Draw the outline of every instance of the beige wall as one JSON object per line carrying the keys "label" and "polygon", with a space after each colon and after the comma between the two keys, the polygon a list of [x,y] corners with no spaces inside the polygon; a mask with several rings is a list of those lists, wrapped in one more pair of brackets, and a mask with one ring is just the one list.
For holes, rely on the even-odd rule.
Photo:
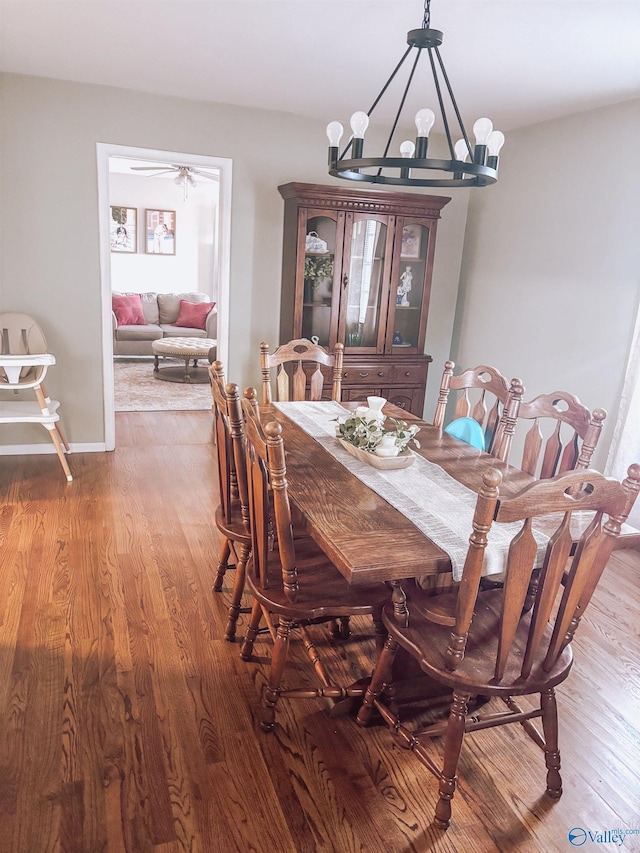
{"label": "beige wall", "polygon": [[526,386],[526,398],[560,389],[576,393],[589,408],[602,407],[609,411],[606,426],[594,463],[603,468],[615,421],[640,292],[640,161],[633,154],[633,140],[640,138],[640,99],[528,127],[509,134],[503,152],[498,185],[473,193],[469,211],[453,358],[461,365],[492,363],[510,377],[519,376]]}
{"label": "beige wall", "polygon": [[[96,142],[233,158],[230,321],[232,331],[228,375],[241,384],[258,382],[257,355],[260,340],[278,341],[283,205],[276,186],[291,181],[341,183],[326,174],[326,142],[323,123],[282,114],[17,75],[1,76],[1,201],[2,265],[0,271],[0,308],[28,312],[41,321],[59,365],[51,371],[50,391],[63,401],[63,414],[70,440],[76,446],[104,441],[101,366],[100,284]],[[439,366],[449,351],[467,206],[466,191],[445,207],[439,229],[428,348]],[[0,437],[1,443],[43,442],[41,428],[17,433],[5,428]]]}

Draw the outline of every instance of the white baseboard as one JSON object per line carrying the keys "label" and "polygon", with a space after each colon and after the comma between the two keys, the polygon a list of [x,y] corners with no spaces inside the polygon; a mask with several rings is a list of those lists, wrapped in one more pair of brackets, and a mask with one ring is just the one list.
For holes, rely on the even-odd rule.
{"label": "white baseboard", "polygon": [[[0,456],[5,455],[30,455],[55,454],[56,450],[52,443],[41,444],[11,445],[0,445]],[[106,447],[105,443],[73,443],[69,445],[71,454],[83,452],[106,452]]]}

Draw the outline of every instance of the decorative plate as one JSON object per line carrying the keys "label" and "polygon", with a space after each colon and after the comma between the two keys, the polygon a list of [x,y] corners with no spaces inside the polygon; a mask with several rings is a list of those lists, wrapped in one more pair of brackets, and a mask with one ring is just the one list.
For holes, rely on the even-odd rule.
{"label": "decorative plate", "polygon": [[336,438],[342,447],[355,458],[365,462],[373,467],[384,470],[404,469],[414,463],[414,455],[412,451],[408,449],[403,450],[396,457],[382,457],[358,448],[341,438]]}

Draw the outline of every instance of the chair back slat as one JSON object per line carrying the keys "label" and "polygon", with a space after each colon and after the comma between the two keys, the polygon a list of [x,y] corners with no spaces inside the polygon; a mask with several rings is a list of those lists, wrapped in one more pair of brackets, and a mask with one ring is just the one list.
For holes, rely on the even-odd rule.
{"label": "chair back slat", "polygon": [[483,430],[486,428],[487,418],[487,409],[485,403],[485,391],[483,390],[473,409],[472,417],[479,423]]}
{"label": "chair back slat", "polygon": [[560,436],[561,421],[558,420],[555,428],[546,443],[544,450],[540,475],[542,479],[547,479],[551,477],[556,473],[561,473],[558,469],[558,465],[562,449],[562,442]]}
{"label": "chair back slat", "polygon": [[555,592],[559,587],[568,560],[573,546],[573,539],[570,528],[571,514],[565,513],[563,521],[550,539],[540,577],[540,582],[543,587],[533,609],[532,622],[522,668],[522,674],[525,679],[530,676],[533,661],[539,653],[541,641],[547,624],[550,620],[556,597]]}
{"label": "chair back slat", "polygon": [[289,401],[289,377],[283,364],[278,367],[276,380],[277,398],[280,401]]}
{"label": "chair back slat", "polygon": [[574,433],[566,443],[561,455],[557,473],[563,473],[563,472],[576,469],[580,451],[578,433]]}
{"label": "chair back slat", "polygon": [[[485,615],[479,621],[483,631],[488,631],[487,614],[495,613],[495,652],[482,664],[492,668],[483,676],[498,685],[509,671],[509,679],[518,671],[520,679],[527,679],[543,671],[550,672],[565,648],[571,641],[605,567],[623,523],[631,509],[640,489],[640,465],[632,465],[623,484],[590,470],[570,472],[534,483],[515,496],[500,500],[496,497],[501,475],[493,469],[485,473],[477,502],[469,548],[457,597],[455,622],[445,654],[446,667],[454,672],[464,659],[467,644],[474,631],[474,608]],[[491,540],[491,524],[513,522],[515,529],[504,567],[504,589],[480,590],[480,573],[485,543]],[[579,538],[566,580],[562,580],[573,544],[570,523],[575,511],[593,512],[593,520]],[[542,550],[533,534],[543,516],[548,526],[553,522],[555,530]],[[495,509],[493,520],[486,518],[492,505]],[[484,634],[479,642],[488,640]]]}
{"label": "chair back slat", "polygon": [[471,413],[471,406],[467,389],[465,388],[459,398],[456,405],[455,412],[455,418],[470,417]]}
{"label": "chair back slat", "polygon": [[[534,424],[527,432],[524,442],[521,469],[544,480],[566,471],[588,468],[601,433],[606,414],[602,409],[589,410],[577,397],[567,392],[556,391],[550,394],[540,395],[529,402],[522,402],[517,408],[517,421],[533,420]],[[542,430],[542,422],[549,422],[554,425],[546,440]]]}
{"label": "chair back slat", "polygon": [[529,587],[537,553],[537,544],[531,529],[531,519],[527,518],[521,529],[511,542],[508,555],[508,568],[504,588],[504,599],[496,660],[495,677],[498,682],[502,679],[509,654],[514,639]]}
{"label": "chair back slat", "polygon": [[520,467],[525,472],[533,476],[539,459],[543,438],[538,419],[536,418],[532,426],[527,433],[525,439],[522,459]]}
{"label": "chair back slat", "polygon": [[295,370],[293,376],[293,401],[300,401],[305,399],[306,381],[306,375],[303,369],[301,360],[296,363]]}
{"label": "chair back slat", "polygon": [[[321,400],[324,380],[322,372],[319,366],[317,366],[310,379],[310,386],[309,399],[313,401],[317,401]],[[304,395],[304,388],[303,393]]]}
{"label": "chair back slat", "polygon": [[[262,400],[264,404],[272,403],[271,372],[272,368],[277,368],[276,381],[276,395],[278,401],[299,400],[321,400],[325,381],[321,366],[330,369],[331,379],[330,399],[340,401],[341,395],[342,370],[344,346],[337,342],[331,355],[322,347],[306,339],[297,339],[278,347],[275,352],[270,353],[268,344],[264,342],[260,344],[260,351],[262,382]],[[314,364],[316,370],[310,370]],[[307,397],[307,387],[310,393]]]}

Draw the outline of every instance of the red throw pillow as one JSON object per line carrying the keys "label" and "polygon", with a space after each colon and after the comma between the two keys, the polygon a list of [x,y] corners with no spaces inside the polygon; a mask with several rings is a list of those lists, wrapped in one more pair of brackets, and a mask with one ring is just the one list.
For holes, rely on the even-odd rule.
{"label": "red throw pillow", "polygon": [[180,310],[179,315],[174,325],[181,327],[195,328],[205,330],[206,328],[206,319],[211,310],[215,307],[216,302],[204,302],[196,303],[185,300],[180,300]]}
{"label": "red throw pillow", "polygon": [[146,325],[141,302],[141,296],[137,294],[122,296],[112,296],[112,308],[116,318],[118,327],[125,325]]}

